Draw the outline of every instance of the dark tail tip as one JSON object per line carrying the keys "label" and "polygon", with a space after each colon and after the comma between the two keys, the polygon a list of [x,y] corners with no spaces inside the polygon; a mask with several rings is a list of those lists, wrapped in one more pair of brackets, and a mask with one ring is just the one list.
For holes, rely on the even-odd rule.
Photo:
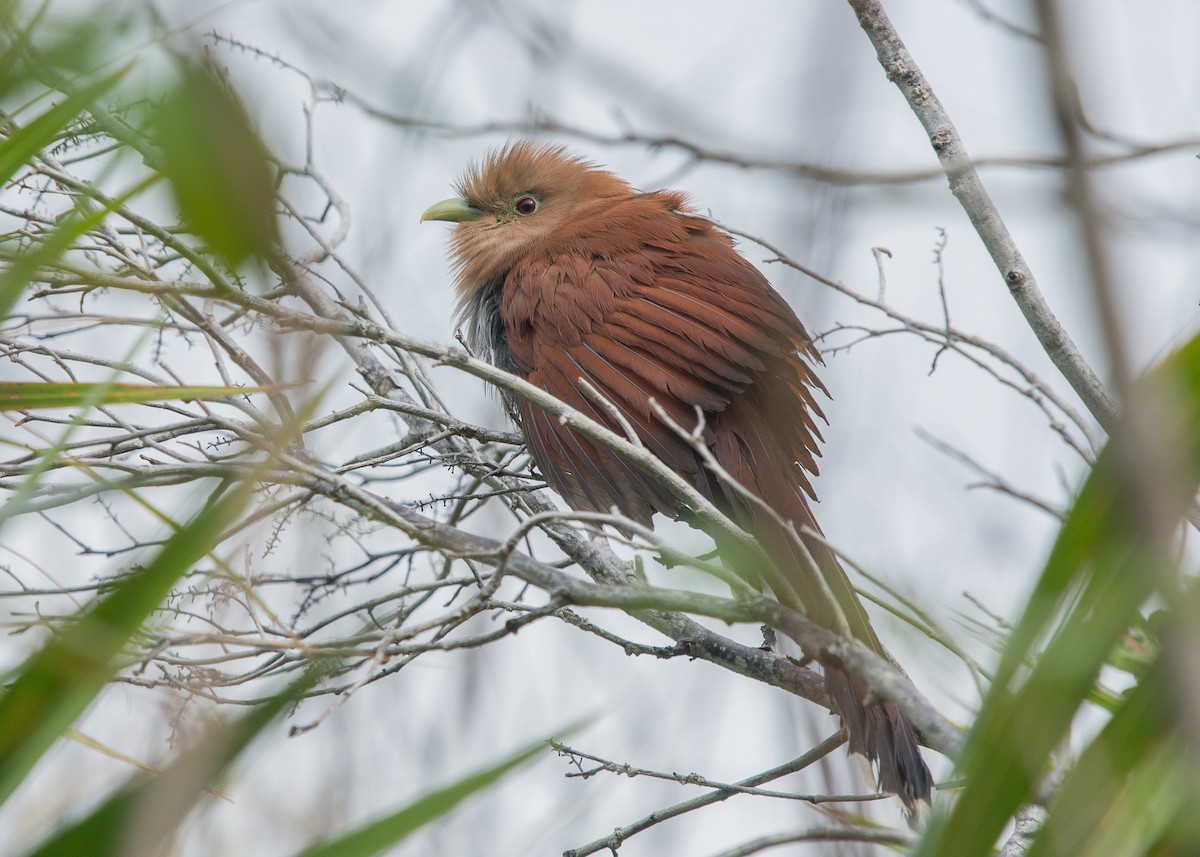
{"label": "dark tail tip", "polygon": [[880,790],[897,795],[911,824],[924,815],[931,803],[933,787],[932,776],[921,755],[916,729],[910,720],[891,702],[863,703],[869,693],[866,683],[845,671],[839,664],[826,665],[826,688],[842,719],[847,732],[850,752],[861,755],[877,766]]}

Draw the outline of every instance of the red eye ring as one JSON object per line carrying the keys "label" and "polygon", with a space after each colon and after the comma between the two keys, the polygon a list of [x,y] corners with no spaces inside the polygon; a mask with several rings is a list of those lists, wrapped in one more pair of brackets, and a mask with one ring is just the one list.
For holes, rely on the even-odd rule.
{"label": "red eye ring", "polygon": [[523,196],[516,201],[514,205],[514,210],[519,214],[523,216],[531,215],[539,209],[540,205],[537,199],[530,196]]}

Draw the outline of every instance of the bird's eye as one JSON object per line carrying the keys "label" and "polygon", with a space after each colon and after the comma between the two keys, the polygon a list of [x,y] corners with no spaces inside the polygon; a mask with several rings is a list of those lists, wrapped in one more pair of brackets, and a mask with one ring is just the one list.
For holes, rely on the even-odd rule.
{"label": "bird's eye", "polygon": [[524,216],[532,215],[539,209],[540,203],[534,197],[528,196],[523,196],[516,201],[514,208],[517,213]]}

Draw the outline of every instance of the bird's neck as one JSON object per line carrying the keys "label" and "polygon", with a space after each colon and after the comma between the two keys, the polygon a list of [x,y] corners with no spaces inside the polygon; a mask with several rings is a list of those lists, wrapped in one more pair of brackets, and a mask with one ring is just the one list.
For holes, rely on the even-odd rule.
{"label": "bird's neck", "polygon": [[[501,314],[501,306],[504,278],[498,277],[463,294],[456,308],[457,323],[463,332],[467,345],[474,356],[510,373],[516,373],[516,368],[508,343]],[[516,401],[508,394],[502,393],[506,408],[511,415],[515,413]]]}

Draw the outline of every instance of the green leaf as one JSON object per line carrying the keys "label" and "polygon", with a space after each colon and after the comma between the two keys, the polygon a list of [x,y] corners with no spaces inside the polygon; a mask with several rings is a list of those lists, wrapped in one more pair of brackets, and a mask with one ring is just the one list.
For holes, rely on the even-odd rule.
{"label": "green leaf", "polygon": [[99,807],[84,818],[66,827],[38,846],[28,857],[120,857],[131,854],[157,854],[178,828],[207,787],[244,752],[254,738],[273,721],[290,708],[331,669],[336,660],[332,659],[314,665],[286,689],[232,723],[214,727],[195,746],[178,757],[159,774],[135,776],[126,786],[117,790]]}
{"label": "green leaf", "polygon": [[[1032,798],[1053,753],[1061,745],[1079,708],[1092,691],[1099,672],[1127,628],[1140,622],[1139,609],[1156,584],[1178,575],[1174,561],[1143,525],[1147,511],[1128,487],[1123,468],[1143,459],[1138,432],[1119,425],[1067,518],[1023,616],[1013,632],[958,765],[967,783],[948,814],[934,817],[916,853],[941,857],[968,857],[988,855],[1017,806]],[[1156,455],[1169,456],[1168,478],[1157,488],[1158,516],[1175,521],[1185,512],[1200,483],[1200,340],[1197,336],[1142,382],[1139,404],[1156,407]],[[1039,655],[1032,657],[1046,636],[1050,640]]]}
{"label": "green leaf", "polygon": [[130,191],[102,206],[96,206],[86,199],[80,198],[72,212],[60,219],[58,226],[46,236],[32,249],[15,257],[0,274],[0,318],[7,315],[21,293],[39,270],[50,264],[68,250],[80,236],[100,225],[108,215],[158,179],[152,177],[135,185]]}
{"label": "green leaf", "polygon": [[[126,74],[124,69],[88,86],[52,107],[25,126],[17,128],[0,143],[0,185],[7,184],[15,174],[60,134],[83,111],[114,86]],[[60,224],[37,248],[18,257],[0,276],[0,317],[5,317],[38,268],[61,255],[80,234],[98,224],[108,212],[101,212],[98,217],[80,217]]]}
{"label": "green leaf", "polygon": [[6,185],[16,173],[62,133],[80,113],[88,109],[93,103],[116,85],[125,74],[125,68],[70,95],[25,125],[14,130],[0,143],[0,185]]}
{"label": "green leaf", "polygon": [[0,802],[6,799],[58,737],[82,714],[120,665],[119,654],[169,592],[177,580],[210,550],[221,532],[232,522],[251,496],[252,486],[244,482],[225,496],[227,485],[223,483],[211,494],[202,510],[166,543],[148,566],[122,580],[108,595],[96,599],[77,620],[72,621],[21,666],[0,699]]}
{"label": "green leaf", "polygon": [[369,857],[380,853],[451,810],[468,797],[486,788],[545,748],[548,742],[538,741],[496,764],[419,798],[401,809],[362,826],[336,839],[328,841],[301,852],[295,857]]}
{"label": "green leaf", "polygon": [[[1046,821],[1026,857],[1080,856],[1095,853],[1144,853],[1148,844],[1142,837],[1155,840],[1172,817],[1184,792],[1180,787],[1182,778],[1162,762],[1173,756],[1177,763],[1187,763],[1171,729],[1171,690],[1167,666],[1160,659],[1130,694],[1084,753],[1057,791]],[[1131,852],[1122,842],[1132,836],[1136,841]],[[1170,795],[1162,795],[1162,784],[1170,784]]]}
{"label": "green leaf", "polygon": [[118,384],[4,383],[0,383],[0,411],[6,411],[70,407],[79,407],[81,402],[89,402],[91,406],[113,404],[143,403],[176,400],[202,400],[226,398],[260,392],[275,388],[259,387],[185,386],[165,386]]}
{"label": "green leaf", "polygon": [[275,214],[275,187],[267,149],[253,129],[243,106],[210,66],[186,64],[181,67],[182,81],[151,116],[152,132],[163,152],[163,172],[170,182],[186,225],[233,269],[252,256],[271,259],[278,250],[278,235]]}

